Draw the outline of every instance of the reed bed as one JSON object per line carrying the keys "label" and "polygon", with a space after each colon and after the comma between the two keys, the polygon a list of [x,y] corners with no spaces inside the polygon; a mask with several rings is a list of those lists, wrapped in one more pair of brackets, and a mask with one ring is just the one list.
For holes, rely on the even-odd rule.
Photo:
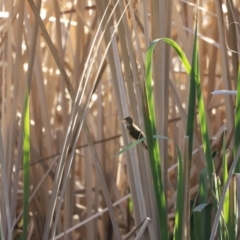
{"label": "reed bed", "polygon": [[[0,154],[1,172],[0,232],[1,239],[86,239],[90,240],[125,239],[239,239],[238,215],[240,163],[238,163],[240,138],[237,133],[240,127],[239,115],[240,91],[239,51],[240,2],[235,0],[208,0],[196,1],[180,0],[124,1],[120,0],[106,1],[72,1],[10,0],[1,2],[0,21],[0,105],[1,109]],[[140,143],[143,139],[133,142],[120,120],[130,115],[147,136],[148,150],[143,149]],[[237,90],[237,95],[211,94],[214,90]]]}

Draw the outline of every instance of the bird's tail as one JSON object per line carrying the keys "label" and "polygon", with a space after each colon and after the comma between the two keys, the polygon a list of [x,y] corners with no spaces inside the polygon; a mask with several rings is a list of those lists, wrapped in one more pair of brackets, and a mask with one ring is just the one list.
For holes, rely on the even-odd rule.
{"label": "bird's tail", "polygon": [[148,146],[147,145],[143,140],[142,145],[146,150],[148,150]]}

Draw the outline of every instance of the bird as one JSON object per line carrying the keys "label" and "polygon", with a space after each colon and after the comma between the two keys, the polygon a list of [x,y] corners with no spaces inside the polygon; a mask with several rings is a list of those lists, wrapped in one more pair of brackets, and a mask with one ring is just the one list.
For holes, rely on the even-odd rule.
{"label": "bird", "polygon": [[[133,119],[129,116],[125,118],[120,121],[123,122],[127,128],[130,136],[134,139],[138,140],[144,137],[145,137],[145,135],[138,126],[137,126],[133,123]],[[142,140],[142,145],[146,150],[148,149],[147,144],[143,141]]]}

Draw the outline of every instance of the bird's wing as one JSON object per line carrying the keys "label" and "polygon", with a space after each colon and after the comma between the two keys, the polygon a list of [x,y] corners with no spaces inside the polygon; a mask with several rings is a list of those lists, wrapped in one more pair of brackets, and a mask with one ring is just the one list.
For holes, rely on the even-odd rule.
{"label": "bird's wing", "polygon": [[137,125],[133,124],[133,127],[137,130],[145,137],[145,135],[142,131]]}

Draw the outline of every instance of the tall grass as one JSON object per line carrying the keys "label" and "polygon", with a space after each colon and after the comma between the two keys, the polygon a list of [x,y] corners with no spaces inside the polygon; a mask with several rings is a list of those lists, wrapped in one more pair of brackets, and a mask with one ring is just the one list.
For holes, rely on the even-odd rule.
{"label": "tall grass", "polygon": [[[239,167],[239,127],[239,56],[230,50],[238,51],[239,33],[238,24],[230,24],[231,20],[239,23],[239,3],[235,1],[220,2],[203,0],[200,7],[193,2],[180,0],[144,1],[53,1],[3,1],[0,12],[0,68],[1,72],[0,85],[1,126],[0,147],[1,178],[0,231],[1,239],[170,239],[238,239],[238,192],[237,187]],[[146,138],[135,141],[130,139],[124,126],[119,120],[130,115],[136,124],[145,132]],[[220,89],[236,90],[238,95],[212,95],[211,91]],[[148,152],[139,143],[144,139],[148,144]],[[198,12],[198,28],[195,17]]]}

